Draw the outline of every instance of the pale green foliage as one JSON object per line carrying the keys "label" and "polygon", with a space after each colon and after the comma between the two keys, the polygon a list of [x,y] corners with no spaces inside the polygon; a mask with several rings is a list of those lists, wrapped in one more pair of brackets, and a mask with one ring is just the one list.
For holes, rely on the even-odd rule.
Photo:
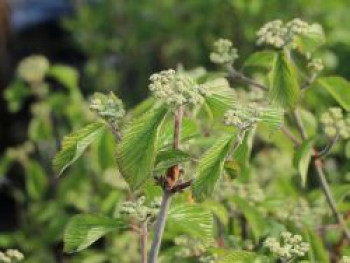
{"label": "pale green foliage", "polygon": [[196,179],[192,186],[192,190],[194,198],[198,201],[202,201],[206,198],[210,197],[213,193],[222,171],[224,166],[224,162],[227,155],[228,154],[235,136],[229,135],[225,135],[216,142],[202,157],[198,165],[198,174]]}
{"label": "pale green foliage", "polygon": [[123,140],[117,147],[117,161],[120,172],[129,185],[131,189],[135,190],[141,186],[145,181],[151,177],[156,158],[157,142],[159,135],[159,130],[167,112],[166,107],[159,107],[144,114],[128,123],[123,131]]}
{"label": "pale green foliage", "polygon": [[255,263],[256,261],[257,255],[253,252],[246,251],[240,250],[232,250],[234,251],[230,251],[223,256],[219,261],[221,263],[229,263],[233,262],[238,263]]}
{"label": "pale green foliage", "polygon": [[191,204],[186,203],[175,205],[170,208],[168,215],[167,227],[172,231],[176,233],[182,234],[186,234],[193,237],[198,238],[205,242],[212,242],[213,236],[213,218],[211,212],[206,210],[202,206]]}
{"label": "pale green foliage", "polygon": [[330,137],[340,136],[340,138],[344,139],[348,139],[350,136],[350,116],[343,116],[343,112],[341,108],[335,107],[331,108],[327,112],[323,113],[320,120],[323,125],[324,131],[325,134]]}
{"label": "pale green foliage", "polygon": [[105,129],[105,125],[102,123],[92,123],[77,131],[71,134],[66,136],[63,140],[62,144],[62,148],[56,155],[53,162],[54,168],[59,175],[63,173],[65,169],[77,160],[83,153],[90,144],[99,138]]}
{"label": "pale green foliage", "polygon": [[66,227],[64,235],[64,252],[74,252],[82,250],[86,248],[103,236],[108,233],[115,230],[122,229],[126,229],[127,225],[125,221],[121,219],[114,219],[98,215],[83,214],[81,215],[77,215],[71,219]]}
{"label": "pale green foliage", "polygon": [[297,78],[295,66],[292,63],[287,57],[286,52],[279,52],[275,58],[274,62],[273,67],[270,73],[270,85],[269,94],[272,102],[281,106],[285,108],[291,108],[295,106],[299,99],[300,94],[300,90]]}
{"label": "pale green foliage", "polygon": [[231,41],[226,39],[219,39],[214,43],[212,52],[210,55],[210,59],[213,63],[225,65],[229,65],[233,64],[235,60],[239,57],[238,54],[237,49],[233,47],[233,45]]}
{"label": "pale green foliage", "polygon": [[181,163],[191,160],[191,156],[187,153],[183,151],[179,150],[171,149],[172,150],[162,151],[158,152],[156,161],[156,165],[155,172],[163,172],[168,168]]}
{"label": "pale green foliage", "polygon": [[79,76],[78,72],[75,68],[63,65],[57,64],[59,65],[53,65],[50,69],[47,74],[52,77],[53,77],[64,86],[70,90],[73,90],[78,88]]}
{"label": "pale green foliage", "polygon": [[301,183],[303,187],[305,187],[307,180],[307,178],[309,166],[313,152],[314,140],[315,139],[311,138],[307,140],[303,142],[303,143],[300,147],[296,152],[294,158],[294,164],[295,166],[298,170],[300,174],[301,178]]}
{"label": "pale green foliage", "polygon": [[44,80],[45,76],[48,71],[50,66],[49,62],[46,58],[46,57],[39,55],[34,55],[28,57],[21,61],[18,67],[17,71],[18,77],[29,83],[36,84],[41,82]]}

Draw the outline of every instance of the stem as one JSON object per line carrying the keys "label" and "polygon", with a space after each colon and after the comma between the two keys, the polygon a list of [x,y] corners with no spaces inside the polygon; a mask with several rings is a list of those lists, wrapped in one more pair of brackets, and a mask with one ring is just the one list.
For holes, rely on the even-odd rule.
{"label": "stem", "polygon": [[[322,157],[323,155],[314,159],[314,164],[319,181],[324,195],[325,195],[327,203],[331,210],[338,223],[341,227],[343,231],[346,238],[350,241],[350,232],[347,227],[346,223],[343,218],[340,212],[337,210],[336,203],[331,192],[330,188],[325,176],[320,157]],[[299,113],[297,110],[294,110],[293,114],[299,131],[301,135],[304,140],[307,139],[307,134]],[[314,148],[314,152],[316,153],[317,152]]]}
{"label": "stem", "polygon": [[251,85],[257,88],[264,89],[262,90],[267,90],[269,89],[265,86],[244,75],[244,74],[235,70],[232,66],[228,66],[228,68],[227,69],[230,77],[235,80],[235,79],[239,81],[243,82],[249,85]]}
{"label": "stem", "polygon": [[323,150],[319,151],[316,156],[318,158],[323,158],[328,155],[331,150],[339,138],[339,137],[338,133],[326,146]]}
{"label": "stem", "polygon": [[154,237],[153,240],[150,252],[149,263],[155,263],[157,259],[165,226],[167,214],[170,204],[172,195],[169,191],[165,190],[164,191],[160,208],[160,212],[157,218],[157,220]]}
{"label": "stem", "polygon": [[[155,230],[155,232],[150,252],[149,263],[156,263],[157,259],[160,248],[165,226],[167,215],[171,201],[171,198],[173,193],[171,187],[175,185],[168,185],[163,189],[163,194],[160,209],[159,216],[158,214]],[[180,141],[181,127],[183,112],[183,107],[179,106],[178,110],[174,113],[174,137],[173,148],[178,149],[180,145]],[[175,165],[169,169],[170,173],[167,174],[165,179],[173,182],[174,184],[177,180],[179,175],[179,165]]]}
{"label": "stem", "polygon": [[295,146],[299,147],[301,144],[298,138],[288,129],[287,129],[284,125],[281,129],[284,134],[295,144]]}
{"label": "stem", "polygon": [[147,225],[148,221],[147,220],[143,222],[142,221],[141,226],[140,240],[141,258],[141,263],[147,263],[147,248],[148,232]]}
{"label": "stem", "polygon": [[337,210],[336,203],[333,197],[324,173],[321,160],[317,157],[314,161],[314,165],[316,169],[322,189],[325,195],[328,204],[337,220],[338,223],[342,229],[346,238],[350,241],[350,232],[348,228],[347,229],[347,225],[339,211]]}

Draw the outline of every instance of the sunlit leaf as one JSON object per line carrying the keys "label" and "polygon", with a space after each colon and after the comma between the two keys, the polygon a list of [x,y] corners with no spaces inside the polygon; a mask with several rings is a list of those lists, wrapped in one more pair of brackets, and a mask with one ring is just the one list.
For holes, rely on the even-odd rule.
{"label": "sunlit leaf", "polygon": [[168,228],[175,232],[184,233],[203,240],[208,241],[213,238],[213,217],[210,211],[205,210],[205,209],[198,205],[186,204],[182,204],[180,205],[175,205],[170,208],[168,216],[167,224]]}
{"label": "sunlit leaf", "polygon": [[71,134],[64,137],[62,144],[62,148],[56,155],[53,162],[54,168],[59,175],[63,173],[64,170],[78,159],[92,142],[99,139],[105,129],[105,125],[102,123],[92,123],[77,131]]}
{"label": "sunlit leaf", "polygon": [[218,262],[223,263],[234,263],[232,262],[239,263],[254,263],[257,256],[254,252],[239,250],[231,250],[226,253],[220,258]]}
{"label": "sunlit leaf", "polygon": [[279,52],[275,57],[272,69],[270,73],[270,88],[269,90],[270,98],[272,102],[285,108],[290,108],[295,106],[299,99],[300,89],[298,84],[297,75],[295,68],[291,61],[287,57],[287,55],[283,52]]}
{"label": "sunlit leaf", "polygon": [[320,86],[324,88],[346,111],[350,111],[350,83],[345,79],[341,77],[335,76],[331,76],[333,77],[327,77],[319,78],[317,82]]}
{"label": "sunlit leaf", "polygon": [[297,48],[301,53],[306,54],[314,51],[325,43],[325,35],[322,27],[318,24],[312,24],[308,33],[306,34],[302,34],[297,36],[295,41]]}
{"label": "sunlit leaf", "polygon": [[36,200],[39,200],[43,195],[47,189],[46,188],[48,183],[48,179],[45,172],[41,166],[40,165],[40,164],[35,161],[30,161],[26,167],[26,188],[28,193],[30,197]]}
{"label": "sunlit leaf", "polygon": [[191,156],[187,153],[183,151],[174,149],[170,149],[170,150],[158,152],[156,160],[156,166],[155,171],[158,172],[166,170],[168,168],[180,163],[188,161],[191,159]]}
{"label": "sunlit leaf", "polygon": [[76,69],[75,68],[63,65],[55,65],[50,68],[48,75],[54,78],[63,85],[69,89],[77,89],[78,87],[79,75]]}
{"label": "sunlit leaf", "polygon": [[310,245],[310,249],[308,255],[311,262],[322,262],[326,263],[330,262],[329,260],[329,256],[327,251],[323,244],[323,242],[318,235],[311,230],[309,229],[305,229],[303,236],[304,236],[306,243],[307,241]]}
{"label": "sunlit leaf", "polygon": [[110,218],[98,215],[84,214],[73,216],[73,218],[69,222],[65,229],[64,236],[64,251],[69,253],[74,252],[80,251],[88,247],[93,243],[108,233],[115,230],[120,229],[124,229],[128,226],[125,221],[121,219]]}
{"label": "sunlit leaf", "polygon": [[307,139],[309,140],[304,141],[300,147],[296,152],[294,158],[294,164],[295,166],[298,170],[301,177],[301,182],[303,187],[305,187],[307,180],[308,171],[310,163],[310,162],[313,152],[314,138]]}
{"label": "sunlit leaf", "polygon": [[274,58],[275,60],[276,53],[272,51],[260,51],[254,53],[248,57],[244,64],[244,67],[256,67],[268,69],[271,69],[273,64]]}
{"label": "sunlit leaf", "polygon": [[194,182],[192,186],[192,192],[194,197],[196,201],[202,201],[208,197],[210,197],[214,190],[224,166],[224,162],[227,155],[231,147],[232,141],[235,136],[229,135],[225,135],[216,142],[203,156],[200,160],[198,166],[198,175]]}
{"label": "sunlit leaf", "polygon": [[168,110],[164,107],[160,107],[134,119],[127,125],[123,131],[123,139],[117,148],[117,161],[120,172],[129,185],[132,190],[139,188],[147,179],[151,177],[156,158],[157,143],[160,127]]}

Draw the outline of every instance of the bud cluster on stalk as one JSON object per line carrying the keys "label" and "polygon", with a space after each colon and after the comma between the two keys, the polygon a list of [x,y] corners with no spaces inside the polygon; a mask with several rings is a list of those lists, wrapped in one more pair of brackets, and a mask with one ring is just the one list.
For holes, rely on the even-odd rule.
{"label": "bud cluster on stalk", "polygon": [[24,259],[24,255],[19,251],[16,249],[8,249],[4,252],[0,251],[0,263],[13,263],[22,261]]}
{"label": "bud cluster on stalk", "polygon": [[326,112],[321,115],[321,119],[320,120],[323,125],[323,129],[325,134],[329,137],[334,137],[338,135],[340,138],[345,139],[349,139],[350,137],[350,116],[344,116],[342,109],[337,107],[332,107]]}
{"label": "bud cluster on stalk", "polygon": [[152,93],[155,98],[159,99],[164,102],[168,105],[176,108],[181,105],[192,105],[190,106],[200,105],[204,101],[204,97],[208,96],[210,92],[208,88],[205,84],[197,84],[195,80],[190,76],[184,73],[178,72],[172,69],[168,69],[151,75],[150,80],[149,89]]}
{"label": "bud cluster on stalk", "polygon": [[237,106],[232,109],[227,111],[224,116],[224,124],[228,126],[234,126],[241,130],[244,130],[249,128],[253,126],[259,121],[262,116],[262,113],[260,109],[256,107],[253,107],[253,105],[254,104],[246,106],[242,107],[243,106]]}
{"label": "bud cluster on stalk", "polygon": [[213,43],[213,50],[210,54],[210,59],[213,63],[217,64],[226,65],[230,65],[239,57],[237,49],[233,47],[233,45],[231,41],[226,39],[219,39]]}

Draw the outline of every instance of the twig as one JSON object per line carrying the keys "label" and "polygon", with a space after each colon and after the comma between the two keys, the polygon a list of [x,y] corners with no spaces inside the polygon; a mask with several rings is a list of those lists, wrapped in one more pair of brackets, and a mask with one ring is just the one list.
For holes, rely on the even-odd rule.
{"label": "twig", "polygon": [[145,221],[141,223],[140,241],[141,259],[141,263],[147,263],[147,246],[148,234],[148,230],[147,226],[148,220],[145,220]]}
{"label": "twig", "polygon": [[235,80],[237,80],[245,83],[249,85],[251,85],[257,88],[263,89],[264,90],[268,90],[268,88],[262,84],[261,84],[246,76],[242,73],[235,70],[231,65],[227,67],[228,75],[230,77]]}
{"label": "twig", "polygon": [[314,165],[316,169],[322,189],[325,195],[328,204],[337,220],[338,223],[342,229],[346,238],[350,241],[350,232],[348,228],[347,227],[346,223],[343,218],[339,211],[337,210],[336,203],[333,197],[331,192],[322,167],[322,162],[319,158],[315,158],[314,161]]}
{"label": "twig", "polygon": [[297,137],[288,129],[287,129],[284,125],[281,129],[284,134],[294,143],[296,147],[298,147],[302,144],[301,143]]}
{"label": "twig", "polygon": [[338,133],[325,147],[324,149],[316,153],[315,157],[319,158],[323,158],[328,155],[331,150],[339,138],[339,137]]}
{"label": "twig", "polygon": [[[332,194],[328,183],[325,176],[323,168],[321,159],[318,157],[316,157],[313,162],[321,187],[322,190],[326,198],[327,203],[331,210],[338,223],[341,227],[343,231],[346,238],[350,241],[350,233],[344,220],[340,212],[337,210],[336,203]],[[307,138],[307,134],[304,126],[298,111],[294,110],[293,114],[299,131],[303,139],[306,140]],[[314,148],[314,153],[318,152]]]}
{"label": "twig", "polygon": [[[179,172],[179,165],[175,165],[174,167],[170,167],[166,176],[167,182],[171,182],[171,184],[167,183],[163,189],[163,194],[160,209],[159,216],[158,214],[153,241],[151,247],[149,259],[149,263],[156,263],[157,259],[160,248],[165,226],[167,215],[171,201],[172,194],[171,187],[175,185],[176,181],[178,180]],[[178,149],[180,144],[181,127],[183,112],[182,106],[180,106],[174,115],[174,141],[173,145],[174,149]]]}

